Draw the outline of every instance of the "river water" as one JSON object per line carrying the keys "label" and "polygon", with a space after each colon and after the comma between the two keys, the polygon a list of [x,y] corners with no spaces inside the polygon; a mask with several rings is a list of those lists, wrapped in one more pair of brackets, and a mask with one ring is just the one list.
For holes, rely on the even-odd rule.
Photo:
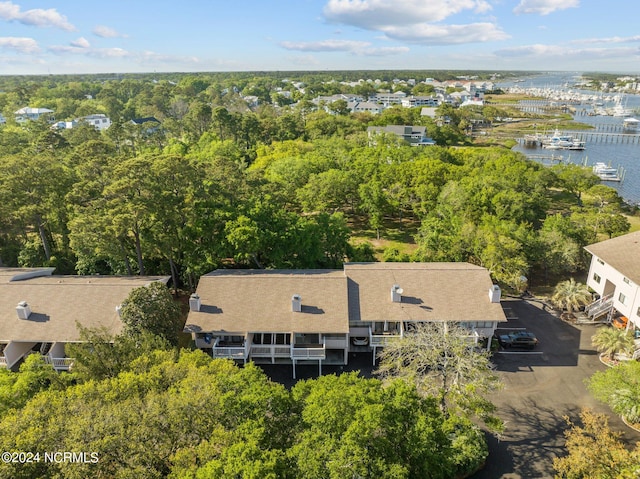
{"label": "river water", "polygon": [[[586,140],[585,150],[548,150],[541,147],[528,147],[521,142],[513,149],[531,157],[540,156],[562,155],[562,161],[591,166],[597,162],[602,162],[619,169],[623,175],[623,182],[603,182],[609,186],[615,188],[626,201],[632,204],[640,204],[640,133],[623,132],[622,127],[623,117],[602,115],[590,116],[586,114],[594,111],[593,101],[570,105],[576,108],[575,120],[596,127],[592,132],[615,133],[615,137],[602,138],[582,132]],[[521,88],[546,88],[565,92],[568,90],[585,95],[596,96],[597,92],[577,89],[574,85],[580,77],[580,73],[570,72],[555,72],[524,78],[518,82],[498,82],[497,86],[503,89],[514,86]],[[640,111],[640,94],[618,94],[622,105],[629,111]],[[613,94],[607,94],[601,98],[606,106],[613,106]],[[576,131],[574,135],[579,136],[580,132]],[[552,134],[552,131],[540,133]],[[572,134],[568,130],[564,133]]]}

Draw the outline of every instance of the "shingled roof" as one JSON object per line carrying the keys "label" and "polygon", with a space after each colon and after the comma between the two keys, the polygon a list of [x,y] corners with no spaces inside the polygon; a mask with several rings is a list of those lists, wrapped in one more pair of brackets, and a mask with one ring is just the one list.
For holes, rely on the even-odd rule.
{"label": "shingled roof", "polygon": [[640,231],[639,231],[586,246],[585,248],[588,252],[597,257],[631,280],[636,284],[640,284]]}

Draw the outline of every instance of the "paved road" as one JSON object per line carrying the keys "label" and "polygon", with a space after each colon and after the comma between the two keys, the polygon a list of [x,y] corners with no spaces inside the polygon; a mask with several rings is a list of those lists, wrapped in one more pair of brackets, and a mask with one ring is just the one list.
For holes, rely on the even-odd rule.
{"label": "paved road", "polygon": [[525,327],[536,334],[540,342],[536,349],[542,354],[518,353],[495,354],[494,360],[506,387],[492,399],[506,424],[506,429],[500,440],[489,438],[490,456],[486,468],[474,475],[472,479],[510,479],[553,478],[554,473],[552,463],[554,457],[565,454],[563,432],[566,428],[564,415],[575,419],[584,407],[609,414],[612,429],[623,432],[626,440],[633,442],[640,440],[640,435],[626,427],[607,407],[595,401],[586,389],[583,381],[596,371],[607,369],[598,359],[598,355],[591,345],[591,337],[598,326],[567,324],[545,310],[543,305],[535,301],[512,300],[503,303],[508,316],[512,318],[505,327],[514,328]]}

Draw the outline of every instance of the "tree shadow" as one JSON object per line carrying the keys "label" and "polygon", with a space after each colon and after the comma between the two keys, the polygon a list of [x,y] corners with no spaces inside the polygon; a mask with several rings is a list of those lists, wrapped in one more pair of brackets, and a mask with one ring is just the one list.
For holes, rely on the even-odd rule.
{"label": "tree shadow", "polygon": [[573,406],[561,412],[553,408],[540,406],[532,399],[525,401],[521,408],[511,406],[501,407],[501,416],[505,417],[505,432],[497,437],[488,435],[489,455],[485,468],[472,476],[472,479],[491,479],[511,474],[519,478],[527,478],[554,477],[553,458],[566,455],[564,433],[568,426],[564,416],[569,417],[573,421],[578,420],[580,410],[577,406]]}

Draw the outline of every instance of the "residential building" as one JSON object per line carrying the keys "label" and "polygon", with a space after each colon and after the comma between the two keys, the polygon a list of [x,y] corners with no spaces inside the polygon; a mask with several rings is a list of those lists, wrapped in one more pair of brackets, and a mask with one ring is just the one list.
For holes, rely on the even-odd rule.
{"label": "residential building", "polygon": [[100,131],[108,129],[111,126],[112,122],[109,117],[104,114],[94,114],[85,116],[78,119],[75,121],[82,121],[87,123],[95,127],[95,129]]}
{"label": "residential building", "polygon": [[356,102],[348,102],[348,108],[352,113],[367,112],[373,114],[378,114],[382,112],[384,108],[382,105],[376,103],[370,102],[354,101]]}
{"label": "residential building", "polygon": [[318,364],[320,374],[323,364],[348,365],[350,352],[369,352],[376,358],[376,350],[385,346],[391,338],[401,337],[411,329],[411,324],[424,322],[459,323],[469,329],[469,336],[474,343],[482,344],[492,336],[498,324],[507,320],[500,303],[500,288],[492,283],[488,270],[468,263],[347,263],[342,270],[216,270],[201,277],[196,293],[190,298],[190,310],[184,331],[191,333],[196,346],[208,352],[215,358],[231,358],[241,361],[292,364],[294,379],[296,364],[305,363]]}
{"label": "residential building", "polygon": [[401,105],[406,108],[421,107],[437,107],[440,103],[437,97],[433,96],[411,96],[402,100]]}
{"label": "residential building", "polygon": [[639,231],[590,245],[585,248],[592,256],[587,281],[587,285],[599,295],[599,299],[585,310],[593,319],[607,315],[610,320],[617,315],[623,315],[628,319],[626,328],[640,332],[640,231]]}
{"label": "residential building", "polygon": [[0,112],[0,125],[6,124],[6,119]]}
{"label": "residential building", "polygon": [[377,92],[374,96],[370,97],[369,101],[376,102],[381,104],[387,107],[394,105],[400,105],[407,95],[401,91],[395,93]]}
{"label": "residential building", "polygon": [[2,267],[0,273],[0,366],[15,369],[28,354],[40,354],[57,370],[69,370],[74,360],[66,356],[65,345],[82,341],[78,325],[87,328],[101,327],[113,334],[119,333],[123,326],[118,313],[119,307],[134,288],[147,285],[153,281],[168,282],[168,277],[135,276],[131,277],[99,276],[63,276],[53,275],[54,268],[8,268]]}
{"label": "residential building", "polygon": [[383,127],[377,126],[371,126],[366,129],[371,143],[375,143],[375,136],[382,134],[393,134],[412,145],[413,146],[424,146],[435,145],[435,141],[426,136],[426,126],[388,125]]}
{"label": "residential building", "polygon": [[45,117],[49,123],[53,123],[55,120],[54,114],[53,116],[54,111],[46,108],[37,108],[25,107],[20,109],[15,112],[15,121],[18,123],[24,123],[28,121],[33,121],[37,120],[41,117]]}

